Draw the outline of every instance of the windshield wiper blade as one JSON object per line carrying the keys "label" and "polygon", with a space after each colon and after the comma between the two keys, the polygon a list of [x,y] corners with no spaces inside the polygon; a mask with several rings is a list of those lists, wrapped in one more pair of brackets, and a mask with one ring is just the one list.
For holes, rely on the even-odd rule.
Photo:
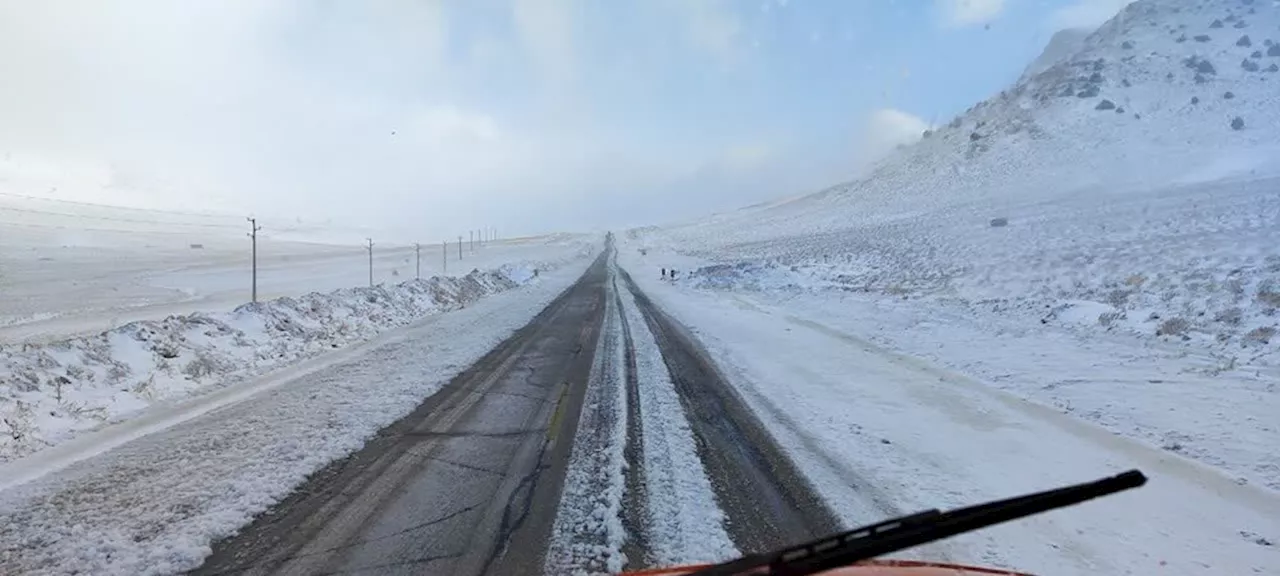
{"label": "windshield wiper blade", "polygon": [[766,573],[770,575],[803,576],[841,567],[978,529],[1055,509],[1069,506],[1144,485],[1147,479],[1139,470],[1131,470],[1112,477],[1033,494],[943,512],[934,509],[860,528],[775,552],[751,555],[694,572],[688,576],[725,576],[749,573]]}

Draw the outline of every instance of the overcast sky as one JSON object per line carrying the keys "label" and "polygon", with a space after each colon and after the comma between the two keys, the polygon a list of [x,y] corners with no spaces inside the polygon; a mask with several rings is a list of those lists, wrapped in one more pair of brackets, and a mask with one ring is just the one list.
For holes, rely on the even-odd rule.
{"label": "overcast sky", "polygon": [[225,210],[283,217],[333,218],[347,223],[429,231],[442,237],[489,224],[511,233],[598,229],[680,220],[818,188],[852,178],[869,161],[1007,86],[1060,27],[1096,25],[1118,11],[1124,0],[441,0],[220,0],[0,0],[0,162],[8,169],[73,174],[110,186],[67,186],[47,193],[106,203]]}

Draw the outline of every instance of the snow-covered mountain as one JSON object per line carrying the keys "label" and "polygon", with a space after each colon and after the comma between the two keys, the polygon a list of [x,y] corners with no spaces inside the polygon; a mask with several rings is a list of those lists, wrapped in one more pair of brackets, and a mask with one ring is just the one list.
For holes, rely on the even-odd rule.
{"label": "snow-covered mountain", "polygon": [[[1080,50],[971,108],[914,145],[899,150],[868,176],[763,212],[755,208],[744,214],[753,220],[802,212],[807,223],[838,228],[868,220],[976,200],[1064,194],[1104,186],[1110,189],[1147,189],[1230,176],[1280,174],[1280,115],[1280,8],[1271,2],[1243,0],[1139,0],[1085,38]],[[859,213],[856,221],[830,204]],[[761,233],[755,225],[741,239]]]}
{"label": "snow-covered mountain", "polygon": [[640,235],[655,246],[666,243],[689,255],[720,263],[766,262],[818,278],[818,284],[860,291],[929,294],[975,302],[999,299],[1042,312],[1078,300],[1109,302],[1107,311],[1132,321],[1131,327],[1108,316],[1104,328],[1168,335],[1157,320],[1177,316],[1211,342],[1272,341],[1280,298],[1280,178],[1280,3],[1252,0],[1138,0],[1083,39],[1079,49],[1038,73],[1030,74],[880,163],[868,176],[814,194],[756,206],[683,226]]}
{"label": "snow-covered mountain", "polygon": [[1071,28],[1058,31],[1054,34],[1041,54],[1026,67],[1022,76],[1024,79],[1041,73],[1056,64],[1070,57],[1076,53],[1083,47],[1085,39],[1091,34],[1092,30]]}

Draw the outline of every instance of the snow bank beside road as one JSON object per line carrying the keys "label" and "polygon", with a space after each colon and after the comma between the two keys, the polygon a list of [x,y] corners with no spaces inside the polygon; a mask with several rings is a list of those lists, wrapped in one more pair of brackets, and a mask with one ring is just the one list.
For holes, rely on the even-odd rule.
{"label": "snow bank beside road", "polygon": [[150,435],[21,486],[0,491],[0,574],[173,574],[196,567],[211,551],[211,542],[231,534],[286,495],[315,470],[360,448],[377,431],[405,415],[511,334],[524,325],[581,275],[591,261],[585,258],[539,276],[539,282],[475,301],[464,309],[428,317],[418,323],[335,353],[341,360],[333,363],[328,355],[303,362],[277,377],[285,381],[247,402],[241,402]]}
{"label": "snow bank beside road", "polygon": [[[827,501],[850,524],[869,523],[889,515],[934,507],[949,508],[1090,479],[1136,467],[1152,476],[1151,484],[1134,492],[949,540],[914,552],[938,559],[994,565],[1047,574],[1137,574],[1266,573],[1280,561],[1280,551],[1272,544],[1280,533],[1280,496],[1259,486],[1240,484],[1210,468],[1120,436],[920,360],[885,349],[844,329],[837,306],[812,308],[820,322],[797,314],[787,307],[758,306],[749,299],[699,292],[658,282],[645,266],[627,265],[634,279],[671,315],[690,328],[753,409]],[[641,261],[632,255],[623,264]]]}
{"label": "snow bank beside road", "polygon": [[[79,433],[136,416],[151,405],[201,395],[302,359],[370,338],[383,331],[411,323],[427,315],[464,306],[476,299],[535,281],[533,270],[551,268],[549,263],[526,263],[485,271],[476,270],[463,277],[436,277],[397,284],[345,289],[244,305],[230,312],[172,316],[160,321],[137,321],[100,334],[44,345],[0,346],[0,462],[8,461],[69,440]],[[587,256],[586,245],[578,256]]]}

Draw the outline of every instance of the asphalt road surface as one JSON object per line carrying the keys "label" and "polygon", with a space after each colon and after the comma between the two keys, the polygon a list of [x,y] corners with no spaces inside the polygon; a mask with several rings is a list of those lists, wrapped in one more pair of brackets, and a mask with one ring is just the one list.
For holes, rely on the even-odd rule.
{"label": "asphalt road surface", "polygon": [[742,551],[762,551],[839,530],[838,523],[687,330],[657,308],[612,262],[610,246],[585,274],[528,324],[407,416],[384,430],[364,448],[312,475],[294,494],[259,517],[238,535],[215,544],[213,555],[194,574],[541,574],[588,386],[593,386],[592,366],[601,340],[623,338],[626,344],[627,402],[627,493],[622,512],[629,537],[623,549],[632,560],[627,568],[643,567],[646,527],[642,512],[644,490],[638,446],[641,435],[634,354],[630,330],[622,317],[620,334],[602,334],[606,316],[621,308],[607,302],[624,289],[632,291],[660,348],[693,431],[719,507],[726,513],[726,531]]}

